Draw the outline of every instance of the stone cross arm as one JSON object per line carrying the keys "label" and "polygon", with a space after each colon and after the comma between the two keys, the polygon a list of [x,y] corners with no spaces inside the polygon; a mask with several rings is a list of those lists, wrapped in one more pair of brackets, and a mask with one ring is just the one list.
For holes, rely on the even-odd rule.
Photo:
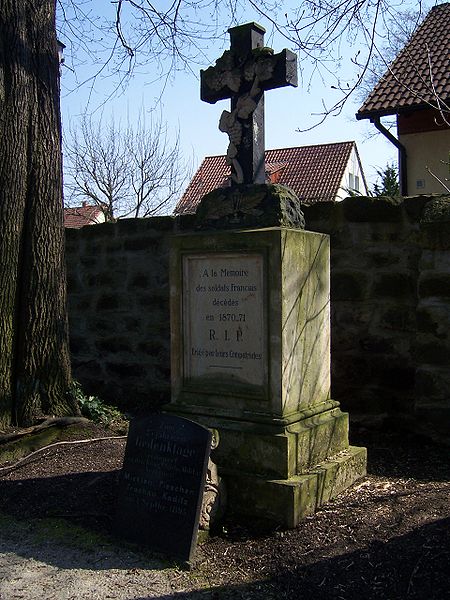
{"label": "stone cross arm", "polygon": [[230,55],[230,51],[226,51],[223,56],[216,61],[216,65],[201,71],[201,100],[213,104],[220,100],[232,98],[243,92],[245,87],[251,87],[254,71],[258,75],[260,90],[265,91],[290,85],[294,87],[298,86],[297,57],[292,51],[285,49],[275,55],[270,48],[258,48],[252,50],[244,64],[244,69],[240,69]]}
{"label": "stone cross arm", "polygon": [[233,184],[265,183],[264,148],[264,91],[286,86],[297,86],[297,56],[287,48],[277,54],[270,48],[264,46],[264,28],[255,23],[248,23],[230,29],[231,47],[216,61],[215,65],[201,72],[201,99],[212,104],[224,99],[231,99],[231,110],[222,112],[218,128],[229,135],[229,143],[226,159],[231,168],[231,180]]}

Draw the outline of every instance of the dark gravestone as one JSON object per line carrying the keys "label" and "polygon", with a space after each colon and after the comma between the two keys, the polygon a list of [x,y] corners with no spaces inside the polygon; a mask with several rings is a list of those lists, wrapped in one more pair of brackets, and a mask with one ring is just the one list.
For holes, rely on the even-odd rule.
{"label": "dark gravestone", "polygon": [[131,541],[147,545],[153,549],[184,560],[191,560],[195,551],[200,513],[212,436],[209,430],[189,420],[170,415],[155,415],[150,417],[132,421],[128,435],[123,468],[121,472],[116,526],[118,534]]}

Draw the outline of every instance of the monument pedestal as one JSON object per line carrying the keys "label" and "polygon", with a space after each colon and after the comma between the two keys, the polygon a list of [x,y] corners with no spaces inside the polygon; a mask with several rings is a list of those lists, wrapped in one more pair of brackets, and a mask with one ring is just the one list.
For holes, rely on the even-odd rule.
{"label": "monument pedestal", "polygon": [[330,397],[329,237],[324,235],[281,227],[266,228],[181,234],[173,238],[171,260],[172,403],[166,409],[219,431],[220,442],[212,457],[227,487],[228,509],[232,514],[270,521],[293,528],[299,521],[365,474],[367,450],[348,446],[348,417]]}

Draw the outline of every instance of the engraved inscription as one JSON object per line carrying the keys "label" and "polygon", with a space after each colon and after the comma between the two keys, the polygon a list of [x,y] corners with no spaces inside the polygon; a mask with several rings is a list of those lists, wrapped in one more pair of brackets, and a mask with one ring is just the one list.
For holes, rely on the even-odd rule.
{"label": "engraved inscription", "polygon": [[203,377],[225,377],[231,382],[260,386],[264,385],[266,376],[266,334],[264,318],[264,263],[262,254],[248,254],[213,253],[209,254],[187,255],[183,257],[183,307],[185,380]]}
{"label": "engraved inscription", "polygon": [[188,559],[194,551],[201,505],[211,442],[211,433],[196,423],[171,415],[154,415],[143,419],[136,419],[131,422],[120,481],[116,528],[119,533],[128,539],[147,544],[155,549]]}

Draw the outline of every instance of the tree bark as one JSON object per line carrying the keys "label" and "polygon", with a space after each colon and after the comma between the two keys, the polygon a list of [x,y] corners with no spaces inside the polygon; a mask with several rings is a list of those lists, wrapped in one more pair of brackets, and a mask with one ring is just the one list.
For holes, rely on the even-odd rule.
{"label": "tree bark", "polygon": [[75,400],[67,393],[71,378],[67,323],[62,188],[61,134],[59,100],[59,66],[55,24],[55,0],[0,0],[0,322],[0,425],[30,425],[40,416],[78,414]]}

